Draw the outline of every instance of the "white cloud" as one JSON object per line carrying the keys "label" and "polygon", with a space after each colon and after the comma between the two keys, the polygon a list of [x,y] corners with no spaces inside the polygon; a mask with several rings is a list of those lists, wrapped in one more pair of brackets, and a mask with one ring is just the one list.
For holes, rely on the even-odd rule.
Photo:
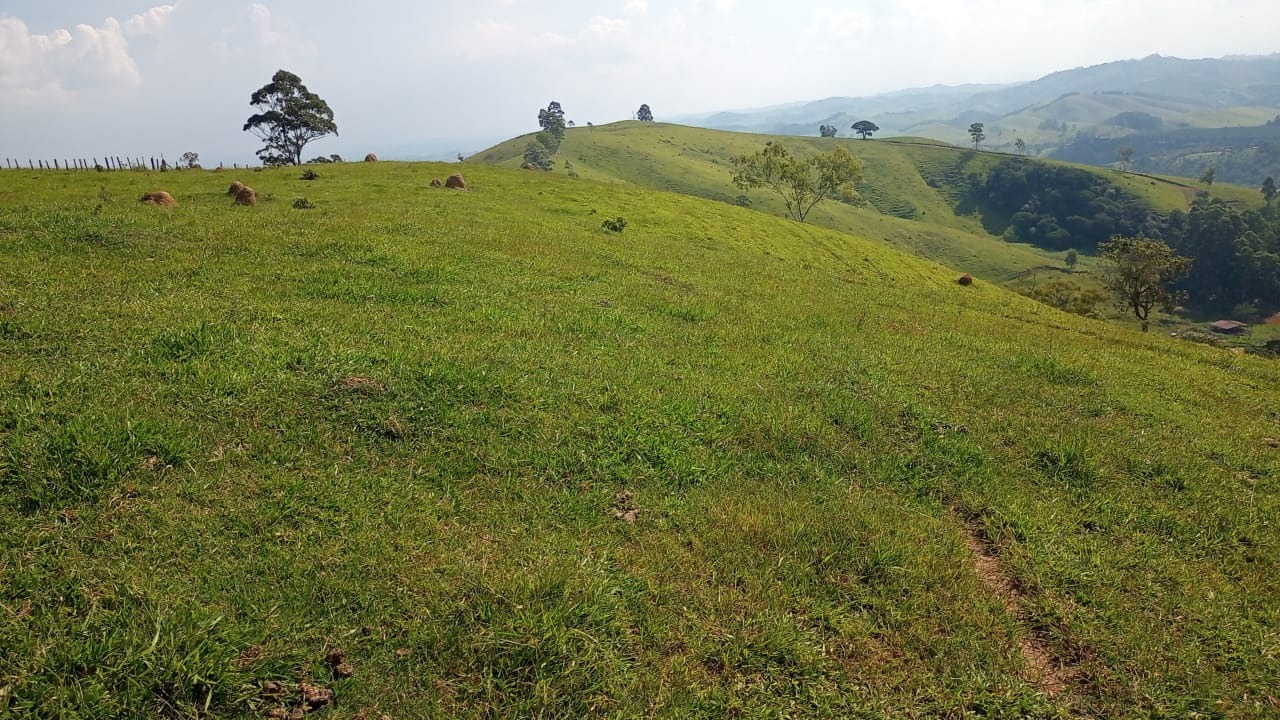
{"label": "white cloud", "polygon": [[647,13],[649,6],[647,0],[627,0],[623,7],[624,14],[643,14]]}
{"label": "white cloud", "polygon": [[251,3],[249,10],[249,21],[260,44],[269,47],[276,46],[282,43],[284,36],[273,27],[273,15],[267,6],[257,3]]}
{"label": "white cloud", "polygon": [[6,16],[0,17],[0,90],[24,104],[66,99],[70,93],[81,90],[117,88],[138,85],[142,80],[138,65],[130,53],[127,33],[158,31],[163,25],[163,19],[172,9],[161,6],[132,18],[124,24],[111,16],[99,26],[78,24],[70,29],[60,28],[46,34],[33,34],[21,19]]}
{"label": "white cloud", "polygon": [[139,14],[133,16],[122,25],[127,35],[156,35],[164,30],[177,7],[173,5],[159,5]]}

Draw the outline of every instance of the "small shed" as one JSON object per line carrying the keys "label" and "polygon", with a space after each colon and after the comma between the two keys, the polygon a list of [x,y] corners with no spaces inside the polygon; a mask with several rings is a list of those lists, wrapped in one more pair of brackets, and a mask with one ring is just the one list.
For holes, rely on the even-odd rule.
{"label": "small shed", "polygon": [[1248,324],[1233,320],[1220,320],[1210,323],[1210,329],[1214,332],[1224,334],[1238,335],[1243,334],[1248,330]]}

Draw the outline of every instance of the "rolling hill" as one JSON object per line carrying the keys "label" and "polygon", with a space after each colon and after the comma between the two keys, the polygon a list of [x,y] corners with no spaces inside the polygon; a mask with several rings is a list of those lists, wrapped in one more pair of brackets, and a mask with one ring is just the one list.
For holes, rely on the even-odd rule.
{"label": "rolling hill", "polygon": [[[468,164],[465,193],[430,186],[459,165],[367,163],[326,165],[308,182],[293,167],[246,172],[3,173],[0,188],[0,618],[0,715],[28,718],[117,717],[258,718],[321,709],[319,717],[544,718],[734,717],[917,718],[1274,717],[1279,710],[1280,420],[1274,411],[1280,365],[1061,313],[987,283],[958,286],[954,271],[879,242],[734,206],[617,181],[582,143],[582,178]],[[721,134],[669,150],[688,161],[652,183],[707,183],[706,156],[729,151]],[[223,192],[232,179],[249,182],[263,198],[255,207],[234,207]],[[174,209],[138,205],[136,197],[162,187],[179,201]],[[886,147],[871,166],[933,151]],[[884,219],[897,233],[921,233],[911,220]],[[626,217],[625,233],[603,231],[602,218]],[[943,215],[941,195],[916,208]]]}
{"label": "rolling hill", "polygon": [[1053,153],[1054,157],[1069,161],[1103,165],[1116,162],[1120,149],[1126,147],[1134,149],[1133,169],[1138,171],[1198,177],[1210,168],[1214,169],[1218,179],[1259,188],[1266,177],[1280,177],[1280,121],[1272,120],[1269,124],[1256,127],[1237,127],[1140,131],[1117,138],[1097,137],[1081,137]]}
{"label": "rolling hill", "polygon": [[[856,187],[866,204],[862,207],[828,201],[811,215],[810,222],[879,241],[995,282],[1019,284],[1034,272],[1059,273],[1063,254],[1004,240],[1002,218],[984,214],[982,206],[967,202],[976,183],[1010,155],[974,151],[930,140],[896,138],[874,141],[753,135],[667,124],[630,122],[569,130],[557,158],[557,174],[571,170],[583,178],[632,184],[732,203],[748,202],[752,208],[776,215],[785,213],[780,200],[762,191],[745,198],[730,182],[732,156],[758,151],[767,142],[783,142],[798,152],[824,152],[840,143],[864,162],[864,178]],[[1084,166],[1073,166],[1091,172],[1159,213],[1186,208],[1198,190],[1189,180],[1121,173]],[[470,157],[468,163],[518,168],[532,136],[521,136]],[[1261,200],[1256,191],[1218,184],[1213,193],[1230,201],[1258,204]],[[1082,270],[1091,267],[1092,260],[1086,257]]]}

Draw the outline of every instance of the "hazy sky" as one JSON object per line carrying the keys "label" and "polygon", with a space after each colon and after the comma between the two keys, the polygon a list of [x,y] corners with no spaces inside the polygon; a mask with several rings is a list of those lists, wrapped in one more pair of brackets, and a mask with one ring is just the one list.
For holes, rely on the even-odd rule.
{"label": "hazy sky", "polygon": [[1058,70],[1157,53],[1187,58],[1280,52],[1280,2],[1273,0],[993,0],[977,5],[949,0],[871,0],[855,3],[826,0],[455,0],[368,0],[342,3],[318,0],[0,0],[0,157],[179,154],[194,149],[207,161],[251,159],[258,142],[240,129],[250,112],[248,96],[281,67],[296,73],[333,108],[341,136],[310,145],[306,154],[406,156],[415,145],[470,152],[493,140],[536,129],[537,110],[556,98],[577,123],[621,120],[647,102],[659,120],[672,115],[886,91],[922,85],[1027,80]]}

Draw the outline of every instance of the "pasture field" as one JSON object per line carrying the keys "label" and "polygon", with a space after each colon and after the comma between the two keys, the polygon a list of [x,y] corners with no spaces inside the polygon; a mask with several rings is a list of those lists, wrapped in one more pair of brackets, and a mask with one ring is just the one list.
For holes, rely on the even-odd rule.
{"label": "pasture field", "polygon": [[[864,162],[863,180],[855,185],[863,204],[823,203],[809,217],[809,222],[887,244],[1008,287],[1020,287],[1027,274],[1050,275],[1061,270],[1064,253],[1002,239],[997,217],[987,218],[968,196],[975,177],[984,178],[996,164],[1013,156],[1003,153],[983,152],[920,138],[857,139],[756,135],[667,124],[632,122],[570,129],[556,158],[555,174],[573,172],[585,179],[625,183],[731,203],[741,203],[745,194],[731,184],[732,157],[761,150],[766,142],[780,142],[799,154],[826,152],[840,144]],[[1056,161],[1039,160],[1095,173],[1159,213],[1187,209],[1202,186],[1191,179],[1144,175]],[[523,152],[532,135],[517,137],[468,158],[468,165],[485,164],[518,169],[523,162]],[[1231,202],[1256,206],[1262,203],[1258,190],[1219,183],[1210,188],[1214,196]],[[779,199],[764,190],[745,196],[752,208],[780,217],[787,212]],[[1086,274],[1097,270],[1096,259],[1082,254],[1079,270]]]}
{"label": "pasture field", "polygon": [[[318,166],[319,179],[302,181],[297,168],[244,172],[0,173],[0,718],[264,718],[311,706],[319,718],[1266,718],[1280,715],[1280,364],[1061,313],[984,281],[962,288],[957,272],[869,239],[718,202],[620,183],[583,161],[580,179],[494,166],[380,163]],[[223,191],[235,179],[259,191],[257,207],[234,207]],[[470,187],[462,193],[429,185],[461,167]],[[178,207],[139,206],[137,196],[167,189]],[[897,232],[918,232],[910,219],[884,219]],[[624,233],[605,232],[602,220],[622,216]]]}

